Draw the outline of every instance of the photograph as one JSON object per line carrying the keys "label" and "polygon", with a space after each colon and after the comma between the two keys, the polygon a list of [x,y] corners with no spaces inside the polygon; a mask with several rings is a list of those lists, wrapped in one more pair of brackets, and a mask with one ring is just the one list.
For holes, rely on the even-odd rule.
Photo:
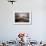
{"label": "photograph", "polygon": [[15,13],[15,22],[29,22],[29,13]]}
{"label": "photograph", "polygon": [[24,12],[15,12],[14,17],[14,23],[17,24],[31,24],[31,12],[26,12],[28,11]]}

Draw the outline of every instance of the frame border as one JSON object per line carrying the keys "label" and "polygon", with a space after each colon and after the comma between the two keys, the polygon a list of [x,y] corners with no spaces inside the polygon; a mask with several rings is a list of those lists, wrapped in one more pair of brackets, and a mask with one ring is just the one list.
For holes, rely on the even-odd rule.
{"label": "frame border", "polygon": [[[13,16],[13,25],[32,25],[32,16],[32,11],[18,11],[14,11]],[[20,23],[21,24],[17,23],[19,24],[15,23],[15,13],[18,12],[18,13],[21,12],[29,12],[30,15],[31,13],[31,18],[29,14],[29,16],[31,20],[30,19],[31,22],[27,23],[28,24],[24,23],[26,24]]]}

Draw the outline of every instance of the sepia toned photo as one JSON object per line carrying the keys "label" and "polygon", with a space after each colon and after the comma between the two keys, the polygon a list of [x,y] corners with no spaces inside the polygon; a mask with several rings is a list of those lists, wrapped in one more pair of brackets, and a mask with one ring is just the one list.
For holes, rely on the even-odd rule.
{"label": "sepia toned photo", "polygon": [[14,17],[14,23],[17,24],[31,24],[31,13],[29,12],[15,12]]}
{"label": "sepia toned photo", "polygon": [[15,22],[29,22],[29,13],[15,13]]}

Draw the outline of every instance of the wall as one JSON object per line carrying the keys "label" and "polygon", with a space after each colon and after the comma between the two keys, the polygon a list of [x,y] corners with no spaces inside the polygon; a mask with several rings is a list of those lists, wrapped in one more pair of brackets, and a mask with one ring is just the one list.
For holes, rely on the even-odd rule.
{"label": "wall", "polygon": [[[43,41],[46,40],[46,35],[45,37],[46,33],[46,20],[45,22],[46,18],[46,12],[45,14],[46,11],[45,6],[46,4],[44,2],[46,1],[44,0],[45,1],[41,0],[31,0],[33,1],[29,0],[17,0],[16,4],[15,2],[13,6],[10,2],[8,4],[7,0],[0,0],[0,40],[9,40],[13,39],[13,40],[18,36],[16,35],[20,32],[26,32],[30,34],[32,39],[34,39],[38,41],[43,40]],[[14,17],[13,12],[16,11],[27,11],[25,10],[29,11],[27,10],[31,11],[32,9],[32,25],[14,25],[13,20],[13,15]]]}

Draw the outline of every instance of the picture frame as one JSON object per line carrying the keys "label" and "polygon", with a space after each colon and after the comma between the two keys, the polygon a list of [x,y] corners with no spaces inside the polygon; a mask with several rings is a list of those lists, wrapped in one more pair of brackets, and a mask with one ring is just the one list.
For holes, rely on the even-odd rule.
{"label": "picture frame", "polygon": [[[31,11],[14,11],[14,14],[13,14],[13,22],[15,25],[32,25],[32,12]],[[19,19],[17,20],[17,18]],[[22,18],[24,18],[23,20]],[[17,17],[18,16],[18,17]],[[22,16],[23,16],[23,17]],[[21,17],[22,17],[22,18]],[[21,18],[21,19],[20,18]],[[26,20],[27,19],[27,20]]]}

